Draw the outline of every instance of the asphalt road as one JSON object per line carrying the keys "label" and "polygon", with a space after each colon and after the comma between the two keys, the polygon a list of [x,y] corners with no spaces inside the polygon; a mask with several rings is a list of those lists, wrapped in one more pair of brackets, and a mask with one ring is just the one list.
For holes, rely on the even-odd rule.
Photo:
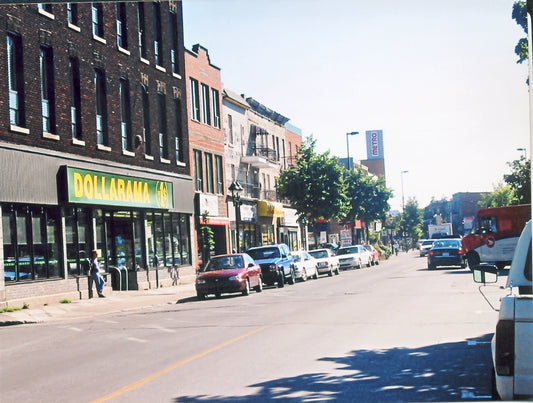
{"label": "asphalt road", "polygon": [[1,402],[123,402],[268,401],[276,399],[287,401],[474,401],[490,399],[490,341],[497,317],[479,293],[468,269],[451,268],[428,271],[424,259],[413,252],[396,256],[376,267],[341,272],[339,276],[320,278],[280,289],[268,288],[247,297],[225,295],[220,299],[197,300],[193,298],[156,310],[111,315],[90,319],[7,327],[1,330]]}

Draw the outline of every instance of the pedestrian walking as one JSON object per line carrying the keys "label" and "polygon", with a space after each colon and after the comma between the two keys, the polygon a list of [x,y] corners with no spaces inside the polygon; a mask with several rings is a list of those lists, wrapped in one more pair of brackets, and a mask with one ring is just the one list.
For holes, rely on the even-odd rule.
{"label": "pedestrian walking", "polygon": [[399,246],[398,242],[395,242],[393,245],[394,250],[396,257],[398,254],[399,250]]}
{"label": "pedestrian walking", "polygon": [[[104,298],[103,292],[103,288],[105,283],[102,277],[99,272],[98,255],[97,250],[92,250],[92,258],[90,264],[90,275],[95,284],[98,295],[100,298]],[[91,288],[92,291],[92,285]]]}

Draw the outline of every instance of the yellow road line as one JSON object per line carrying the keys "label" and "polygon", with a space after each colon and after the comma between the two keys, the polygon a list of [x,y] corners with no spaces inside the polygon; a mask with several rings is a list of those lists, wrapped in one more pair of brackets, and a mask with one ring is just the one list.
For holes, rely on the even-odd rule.
{"label": "yellow road line", "polygon": [[98,403],[107,401],[125,394],[139,388],[160,377],[172,371],[193,361],[223,348],[238,341],[248,337],[263,330],[265,328],[259,328],[254,330],[206,350],[188,358],[174,364],[137,381],[118,390],[100,398],[92,401],[91,403]]}

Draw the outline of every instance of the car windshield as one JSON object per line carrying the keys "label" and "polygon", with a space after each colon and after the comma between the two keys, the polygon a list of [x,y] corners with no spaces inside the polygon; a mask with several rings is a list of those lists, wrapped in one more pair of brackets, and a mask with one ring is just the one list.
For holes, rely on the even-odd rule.
{"label": "car windshield", "polygon": [[442,241],[437,241],[434,243],[434,247],[439,248],[460,248],[460,244],[459,241],[453,240],[440,240]]}
{"label": "car windshield", "polygon": [[266,259],[279,258],[280,256],[278,248],[272,247],[273,248],[269,248],[253,249],[248,251],[247,253],[255,260],[261,260]]}
{"label": "car windshield", "polygon": [[243,257],[240,255],[236,255],[234,256],[225,256],[215,257],[211,259],[207,265],[202,271],[207,272],[212,271],[233,269],[240,268],[244,267]]}
{"label": "car windshield", "polygon": [[369,251],[373,250],[372,249],[371,246],[367,245],[369,246],[364,246],[365,249]]}
{"label": "car windshield", "polygon": [[300,262],[302,260],[302,256],[301,256],[298,254],[293,253],[292,256],[293,254],[293,258],[294,262]]}
{"label": "car windshield", "polygon": [[310,251],[309,254],[314,257],[317,258],[327,258],[328,256],[328,255],[327,251],[323,250],[318,250],[314,251]]}
{"label": "car windshield", "polygon": [[338,254],[340,255],[347,254],[351,254],[359,252],[357,251],[359,250],[355,247],[349,247],[347,248],[342,248],[338,250]]}
{"label": "car windshield", "polygon": [[421,244],[424,245],[430,245],[434,243],[434,241],[425,241]]}

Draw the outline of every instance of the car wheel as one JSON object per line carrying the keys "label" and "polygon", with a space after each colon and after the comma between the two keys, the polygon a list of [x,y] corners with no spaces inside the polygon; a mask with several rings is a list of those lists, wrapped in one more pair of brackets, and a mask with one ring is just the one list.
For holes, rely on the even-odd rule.
{"label": "car wheel", "polygon": [[216,291],[215,296],[217,299],[221,298],[221,292],[217,292]]}
{"label": "car wheel", "polygon": [[436,268],[437,267],[433,264],[428,264],[428,270],[431,270]]}
{"label": "car wheel", "polygon": [[206,296],[205,294],[201,293],[197,293],[197,296],[198,300],[202,300],[201,301],[205,300]]}
{"label": "car wheel", "polygon": [[254,290],[259,293],[260,292],[262,292],[263,288],[263,284],[261,276],[259,276],[258,281],[258,285],[254,287]]}
{"label": "car wheel", "polygon": [[318,268],[315,268],[315,273],[313,277],[313,279],[316,279],[314,280],[318,279]]}
{"label": "car wheel", "polygon": [[371,259],[369,259],[366,265],[368,267],[372,266],[371,265]]}
{"label": "car wheel", "polygon": [[302,282],[308,281],[307,280],[308,278],[307,273],[305,268],[304,267],[301,278]]}
{"label": "car wheel", "polygon": [[334,270],[335,275],[339,275],[340,273],[340,272],[338,265],[335,271]]}
{"label": "car wheel", "polygon": [[291,267],[290,276],[288,280],[288,284],[292,285],[295,284],[295,276],[294,271]]}
{"label": "car wheel", "polygon": [[242,295],[244,296],[248,296],[250,293],[250,283],[248,278],[247,278],[245,283],[245,287],[243,291],[242,290]]}
{"label": "car wheel", "polygon": [[379,259],[375,261],[375,265],[379,265],[380,263]]}
{"label": "car wheel", "polygon": [[278,278],[278,283],[277,281],[278,288],[283,288],[285,284],[285,280],[284,275],[282,272],[280,272]]}
{"label": "car wheel", "polygon": [[357,268],[360,269],[362,268],[362,261],[359,259]]}
{"label": "car wheel", "polygon": [[331,269],[331,265],[330,268],[328,272],[328,276],[332,277],[333,275],[333,270]]}

